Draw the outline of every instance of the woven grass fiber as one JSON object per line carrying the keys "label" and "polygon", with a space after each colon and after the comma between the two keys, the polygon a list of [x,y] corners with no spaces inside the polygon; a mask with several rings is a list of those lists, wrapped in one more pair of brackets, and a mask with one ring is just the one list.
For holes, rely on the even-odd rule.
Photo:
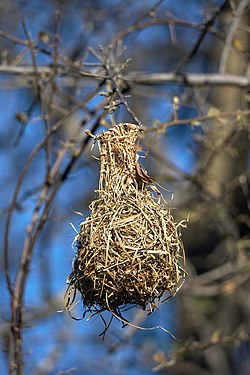
{"label": "woven grass fiber", "polygon": [[[121,308],[128,305],[135,305],[152,312],[155,307],[155,302],[167,291],[170,298],[176,294],[185,279],[185,264],[183,244],[180,238],[178,225],[174,221],[169,207],[163,198],[153,180],[141,166],[137,152],[138,136],[141,131],[137,125],[126,123],[121,123],[95,137],[98,143],[100,152],[100,176],[96,199],[90,205],[90,216],[80,224],[80,230],[75,239],[77,251],[73,264],[73,271],[68,279],[69,286],[68,290],[81,293],[83,304],[87,311],[103,311],[108,310],[119,315]],[[68,310],[73,301],[67,303]]]}

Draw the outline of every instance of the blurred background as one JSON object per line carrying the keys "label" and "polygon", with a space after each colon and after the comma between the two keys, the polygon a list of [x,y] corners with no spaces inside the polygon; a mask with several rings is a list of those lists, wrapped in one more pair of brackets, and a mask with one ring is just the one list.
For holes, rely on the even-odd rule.
{"label": "blurred background", "polygon": [[[0,373],[41,375],[50,374],[173,374],[228,375],[250,373],[250,329],[249,256],[250,241],[249,146],[249,31],[249,0],[214,1],[150,1],[76,1],[29,0],[11,2],[0,0],[0,210],[2,251],[0,257],[1,312],[0,317]],[[163,187],[162,194],[169,203],[176,222],[189,221],[182,231],[187,260],[187,281],[175,298],[166,303],[159,303],[159,310],[150,315],[137,309],[128,310],[126,317],[135,324],[144,327],[162,326],[170,331],[178,340],[159,329],[144,331],[128,326],[123,328],[122,323],[114,319],[103,340],[99,335],[105,327],[101,318],[96,316],[77,321],[64,312],[66,283],[75,253],[72,244],[80,223],[89,213],[88,206],[95,197],[99,174],[98,151],[86,129],[96,134],[119,122],[142,122],[145,131],[140,143],[148,173]],[[77,304],[70,313],[80,319],[84,308],[78,295]],[[109,321],[109,314],[104,314],[105,321]]]}

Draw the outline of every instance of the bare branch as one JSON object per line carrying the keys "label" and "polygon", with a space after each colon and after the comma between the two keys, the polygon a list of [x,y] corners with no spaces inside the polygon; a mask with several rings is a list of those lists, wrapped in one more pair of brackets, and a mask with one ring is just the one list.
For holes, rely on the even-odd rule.
{"label": "bare branch", "polygon": [[205,115],[187,119],[175,119],[175,120],[164,123],[160,123],[155,126],[156,127],[149,128],[145,128],[145,132],[159,131],[163,131],[168,129],[169,128],[174,126],[178,126],[186,124],[192,124],[196,125],[208,120],[218,119],[225,118],[238,117],[242,118],[246,116],[250,115],[250,110],[244,110],[246,111],[225,112],[221,112],[215,115]]}
{"label": "bare branch", "polygon": [[[180,19],[173,17],[165,17],[163,18],[154,18],[150,20],[139,23],[136,23],[124,30],[123,30],[119,33],[112,39],[111,44],[114,45],[120,40],[123,39],[129,35],[136,31],[140,31],[153,26],[166,25],[172,25],[198,30],[204,30],[205,26],[199,23],[187,21],[182,19]],[[208,31],[219,38],[219,39],[224,40],[225,36],[224,34],[219,31],[215,28],[211,27]]]}
{"label": "bare branch", "polygon": [[191,59],[195,56],[205,37],[214,23],[216,19],[221,13],[225,8],[227,4],[227,0],[225,0],[221,6],[217,9],[215,13],[211,15],[207,21],[205,23],[203,29],[198,37],[196,42],[193,46],[192,48],[186,55],[178,64],[175,70],[175,73],[180,73],[182,70]]}
{"label": "bare branch", "polygon": [[153,85],[171,83],[173,83],[190,86],[227,86],[246,87],[246,88],[250,86],[250,77],[228,74],[203,74],[187,73],[183,74],[167,73],[150,73],[136,72],[132,72],[122,76],[122,79],[129,84],[138,83],[136,84]]}
{"label": "bare branch", "polygon": [[184,354],[188,354],[199,351],[204,351],[214,346],[220,345],[224,345],[233,344],[241,342],[250,342],[250,336],[247,332],[241,331],[243,332],[236,333],[230,336],[223,336],[217,335],[209,340],[204,342],[194,341],[193,343],[187,342],[183,347],[176,351],[171,353],[168,357],[165,357],[163,352],[161,358],[157,352],[155,355],[155,359],[159,364],[152,370],[155,372],[161,371],[163,369],[169,368],[175,366],[180,359]]}
{"label": "bare branch", "polygon": [[[208,85],[215,86],[233,86],[247,88],[250,86],[250,77],[231,74],[221,74],[217,73],[213,74],[203,74],[193,73],[177,74],[172,72],[168,73],[162,72],[157,73],[139,72],[134,72],[132,71],[128,73],[119,75],[121,79],[129,84],[158,85],[172,83],[191,86],[204,86]],[[19,75],[27,78],[32,77],[36,74],[42,75],[45,80],[47,75],[49,78],[53,71],[49,66],[37,66],[35,74],[33,66],[24,66],[0,65],[0,73],[4,73],[12,75]],[[109,78],[99,74],[95,70],[88,72],[80,70],[74,72],[70,71],[60,79],[60,84],[63,86],[71,86],[75,85],[74,77],[78,76],[78,78],[82,76],[99,80],[105,78]],[[60,76],[60,68],[58,73]],[[85,80],[82,84],[86,84]]]}

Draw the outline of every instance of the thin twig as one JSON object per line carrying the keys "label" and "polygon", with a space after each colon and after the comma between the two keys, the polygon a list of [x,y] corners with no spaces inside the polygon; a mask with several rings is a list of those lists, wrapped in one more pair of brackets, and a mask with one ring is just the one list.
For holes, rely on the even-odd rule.
{"label": "thin twig", "polygon": [[[114,46],[119,40],[123,39],[134,32],[146,29],[150,27],[162,25],[172,25],[199,30],[204,30],[204,25],[203,25],[199,23],[188,21],[181,19],[170,17],[165,17],[163,18],[156,18],[146,21],[142,22],[138,24],[134,24],[126,29],[125,29],[120,32],[112,39],[111,44]],[[211,27],[210,29],[209,27],[209,32],[216,36],[220,39],[223,40],[225,39],[225,35],[219,31],[215,28]]]}
{"label": "thin twig", "polygon": [[[156,354],[155,358],[160,364],[156,366],[153,370],[155,372],[161,371],[161,370],[175,366],[178,362],[185,354],[189,354],[193,352],[201,351],[203,352],[208,349],[215,346],[219,345],[223,345],[234,344],[241,342],[250,342],[250,335],[245,332],[238,332],[230,336],[216,336],[207,341],[203,342],[194,341],[193,343],[188,342],[182,347],[178,350],[169,354],[165,357],[163,353],[161,353],[161,357]],[[157,359],[161,359],[158,361]]]}
{"label": "thin twig", "polygon": [[148,128],[145,127],[145,132],[150,132],[166,130],[171,127],[189,124],[196,126],[200,124],[205,121],[210,120],[224,118],[237,117],[242,118],[246,116],[250,115],[250,110],[243,110],[243,111],[221,112],[215,115],[206,115],[185,119],[178,119],[164,123],[158,123],[160,124],[154,127]]}
{"label": "thin twig", "polygon": [[213,25],[216,19],[222,12],[225,8],[227,4],[228,0],[225,0],[223,3],[212,16],[210,16],[203,26],[203,29],[200,34],[197,40],[190,51],[186,54],[186,55],[177,65],[177,66],[174,71],[176,74],[181,72],[188,62],[195,56],[205,37],[210,29]]}

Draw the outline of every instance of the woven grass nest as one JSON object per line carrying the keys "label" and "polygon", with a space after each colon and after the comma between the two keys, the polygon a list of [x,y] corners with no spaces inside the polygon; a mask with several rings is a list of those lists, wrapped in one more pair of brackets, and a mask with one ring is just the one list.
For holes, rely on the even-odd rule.
{"label": "woven grass nest", "polygon": [[90,205],[90,216],[80,224],[80,230],[74,241],[77,251],[73,263],[73,270],[68,279],[68,296],[67,309],[73,303],[72,296],[77,290],[80,292],[85,310],[90,312],[97,311],[101,312],[107,310],[119,316],[122,308],[133,305],[144,309],[148,308],[151,313],[154,309],[156,301],[167,291],[170,298],[175,295],[183,283],[185,276],[185,263],[183,245],[180,237],[178,225],[174,221],[169,208],[158,190],[157,186],[144,169],[139,164],[137,150],[138,137],[141,130],[136,124],[122,123],[94,137],[98,143],[100,152],[100,176],[96,199]]}

